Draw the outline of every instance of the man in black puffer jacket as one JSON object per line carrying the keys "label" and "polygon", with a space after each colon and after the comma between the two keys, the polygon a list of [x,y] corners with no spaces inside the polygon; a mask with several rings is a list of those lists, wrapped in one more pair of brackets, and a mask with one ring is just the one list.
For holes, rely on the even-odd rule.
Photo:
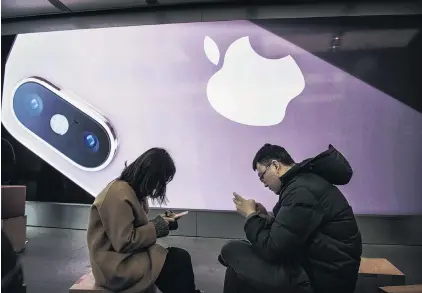
{"label": "man in black puffer jacket", "polygon": [[281,292],[352,293],[356,285],[362,250],[361,236],[352,210],[343,194],[335,185],[343,185],[348,183],[352,176],[352,170],[346,159],[331,144],[328,150],[315,157],[296,164],[284,148],[276,145],[265,144],[258,152],[253,161],[253,167],[263,184],[279,196],[279,200],[273,210],[273,215],[267,212],[263,206],[253,200],[245,199],[234,193],[234,202],[239,213],[246,217],[245,230],[248,241],[231,241],[223,247],[219,259],[221,263],[227,267],[224,292]]}

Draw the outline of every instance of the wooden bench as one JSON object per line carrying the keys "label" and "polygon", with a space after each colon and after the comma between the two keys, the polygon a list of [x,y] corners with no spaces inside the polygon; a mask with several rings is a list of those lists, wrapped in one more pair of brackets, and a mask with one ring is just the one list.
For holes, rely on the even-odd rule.
{"label": "wooden bench", "polygon": [[397,276],[403,276],[405,275],[390,262],[386,259],[382,258],[363,258],[362,256],[359,271],[360,274],[382,275]]}
{"label": "wooden bench", "polygon": [[[113,293],[113,292],[95,285],[95,280],[93,275],[91,271],[81,277],[69,290],[69,293],[89,293],[87,292],[96,293]],[[152,287],[148,293],[159,293],[157,292],[156,291],[156,286]]]}
{"label": "wooden bench", "polygon": [[395,286],[391,286],[381,287],[379,292],[388,293],[422,293],[422,284],[418,284],[420,285],[413,285]]}
{"label": "wooden bench", "polygon": [[359,272],[359,276],[355,292],[360,293],[378,293],[380,287],[389,286],[400,286],[405,284],[405,275],[390,262],[386,259],[382,258],[361,258],[361,262]]}
{"label": "wooden bench", "polygon": [[93,276],[91,271],[84,275],[69,289],[69,293],[85,293],[89,292],[102,293],[112,293],[112,291],[96,286],[94,276]]}

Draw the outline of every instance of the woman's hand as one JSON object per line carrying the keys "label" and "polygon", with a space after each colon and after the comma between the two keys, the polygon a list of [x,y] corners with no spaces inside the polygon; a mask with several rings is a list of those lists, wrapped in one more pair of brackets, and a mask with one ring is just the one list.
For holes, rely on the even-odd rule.
{"label": "woman's hand", "polygon": [[171,231],[176,230],[178,229],[177,214],[176,214],[171,211],[166,211],[164,215],[161,216],[168,222],[169,230]]}
{"label": "woman's hand", "polygon": [[164,214],[160,214],[161,217],[169,224],[170,222],[174,222],[176,221],[174,217],[175,217],[176,214],[170,211],[166,211]]}
{"label": "woman's hand", "polygon": [[151,221],[155,227],[157,238],[159,238],[167,236],[169,233],[169,224],[175,220],[161,215],[158,215],[152,220]]}
{"label": "woman's hand", "polygon": [[174,218],[163,215],[159,215],[167,222],[165,223],[170,224],[171,222],[175,222],[175,219]]}
{"label": "woman's hand", "polygon": [[169,210],[165,211],[165,212],[163,216],[166,217],[172,218],[176,219],[177,214]]}

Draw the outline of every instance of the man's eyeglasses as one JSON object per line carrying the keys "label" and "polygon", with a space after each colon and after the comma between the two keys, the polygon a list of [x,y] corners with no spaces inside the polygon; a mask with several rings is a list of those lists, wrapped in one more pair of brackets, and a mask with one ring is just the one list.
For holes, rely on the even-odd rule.
{"label": "man's eyeglasses", "polygon": [[271,163],[267,165],[264,171],[260,174],[258,174],[260,180],[263,181],[263,179],[266,173],[271,165]]}

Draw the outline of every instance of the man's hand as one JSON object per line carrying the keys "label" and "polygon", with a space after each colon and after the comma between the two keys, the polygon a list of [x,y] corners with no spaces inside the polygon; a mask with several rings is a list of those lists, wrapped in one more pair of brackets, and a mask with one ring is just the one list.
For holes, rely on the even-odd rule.
{"label": "man's hand", "polygon": [[234,191],[233,196],[234,196],[233,201],[235,203],[237,212],[246,218],[251,214],[256,212],[256,204],[254,200],[250,199],[249,200],[245,199],[239,195],[235,192]]}
{"label": "man's hand", "polygon": [[256,205],[256,212],[260,213],[258,214],[268,215],[268,213],[266,209],[262,204],[257,202]]}

